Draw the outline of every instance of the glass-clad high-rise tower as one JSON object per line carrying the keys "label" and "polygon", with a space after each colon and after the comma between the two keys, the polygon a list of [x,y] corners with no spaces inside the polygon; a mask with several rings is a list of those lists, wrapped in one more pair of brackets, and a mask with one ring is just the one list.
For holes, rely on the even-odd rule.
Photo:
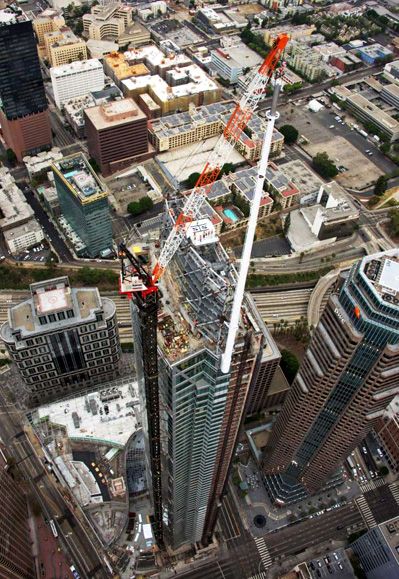
{"label": "glass-clad high-rise tower", "polygon": [[395,249],[363,258],[341,279],[336,290],[329,299],[283,408],[274,426],[264,459],[267,486],[272,497],[277,502],[290,503],[301,497],[304,491],[311,493],[318,491],[371,429],[399,389],[399,250]]}
{"label": "glass-clad high-rise tower", "polygon": [[0,119],[3,135],[8,147],[14,150],[20,161],[24,155],[35,154],[42,149],[51,147],[51,128],[48,113],[48,108],[33,29],[32,23],[19,7],[15,5],[10,5],[0,11]]}

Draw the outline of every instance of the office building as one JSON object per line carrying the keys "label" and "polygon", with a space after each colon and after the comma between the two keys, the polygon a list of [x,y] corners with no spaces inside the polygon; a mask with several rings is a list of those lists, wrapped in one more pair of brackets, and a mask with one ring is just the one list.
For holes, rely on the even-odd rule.
{"label": "office building", "polygon": [[36,36],[38,47],[38,53],[41,58],[48,58],[45,42],[45,34],[57,31],[65,25],[65,21],[61,12],[60,11],[48,8],[42,12],[34,19],[32,23]]}
{"label": "office building", "polygon": [[397,378],[399,366],[399,250],[395,249],[365,257],[354,265],[348,273],[342,275],[338,285],[329,300],[313,335],[305,356],[281,412],[274,425],[264,458],[264,469],[268,490],[274,502],[281,504],[294,502],[307,493],[315,493],[331,480],[344,460],[365,437],[384,413],[385,409],[399,390]]}
{"label": "office building", "polygon": [[[343,86],[330,88],[332,93],[345,102],[349,111],[362,122],[367,122],[372,123],[377,126],[384,135],[392,142],[399,140],[399,122],[395,117],[372,102],[362,95],[354,92]],[[391,93],[397,97],[397,93]]]}
{"label": "office building", "polygon": [[219,35],[224,34],[234,34],[243,29],[247,24],[247,20],[244,16],[232,11],[223,11],[219,10],[217,11],[213,8],[204,7],[196,11],[196,19],[201,23],[202,27]]}
{"label": "office building", "polygon": [[371,529],[351,544],[351,548],[359,559],[360,564],[367,579],[393,579],[399,576],[399,517],[395,517]]}
{"label": "office building", "polygon": [[60,108],[67,101],[72,98],[87,95],[89,92],[104,89],[105,77],[102,65],[100,61],[96,59],[88,59],[90,60],[77,61],[51,68],[50,73],[54,96],[57,107]]}
{"label": "office building", "polygon": [[97,288],[71,288],[67,276],[35,283],[30,286],[31,297],[9,309],[7,322],[2,326],[0,333],[28,391],[30,405],[35,406],[62,398],[91,386],[114,379],[119,371],[120,348],[116,316],[115,302],[107,298],[101,298]]}
{"label": "office building", "polygon": [[381,93],[381,98],[386,102],[398,110],[399,110],[399,86],[393,83],[388,85],[383,86]]}
{"label": "office building", "polygon": [[91,8],[91,13],[83,15],[84,36],[97,41],[102,40],[113,41],[122,47],[130,44],[136,47],[146,43],[150,41],[151,35],[149,31],[142,25],[133,21],[133,7],[129,5],[117,2],[115,3],[99,4]]}
{"label": "office building", "polygon": [[389,405],[383,416],[379,418],[374,428],[381,446],[384,455],[392,471],[399,474],[399,396],[396,396]]}
{"label": "office building", "polygon": [[[228,257],[214,235],[214,231],[208,220],[202,219],[201,224],[207,224],[209,236],[197,235],[194,227],[189,233],[189,239],[175,256],[161,282],[162,297],[158,323],[159,383],[162,413],[162,469],[165,540],[175,549],[199,542],[207,544],[212,536],[239,430],[244,415],[246,402],[254,380],[260,377],[259,370],[265,373],[265,389],[280,357],[277,347],[259,315],[250,296],[246,296],[230,373],[222,374],[220,370],[221,354],[224,348],[232,297],[237,277],[236,272]],[[139,384],[143,382],[142,347],[137,320],[134,326]],[[173,203],[168,206],[169,211],[182,209]],[[270,364],[270,373],[265,369]]]}
{"label": "office building", "polygon": [[127,98],[90,108],[85,110],[85,121],[88,147],[91,157],[97,161],[103,175],[107,176],[129,165],[135,160],[143,159],[152,154],[149,152],[147,118],[132,99]]}
{"label": "office building", "polygon": [[211,63],[221,77],[232,84],[236,84],[240,76],[248,69],[252,69],[255,67],[259,67],[262,62],[262,58],[255,52],[249,48],[243,43],[228,38],[221,41],[221,47],[211,51]]}
{"label": "office building", "polygon": [[55,185],[60,202],[61,212],[74,231],[84,243],[85,249],[84,253],[91,257],[97,257],[101,251],[113,248],[111,217],[108,201],[108,193],[104,185],[97,176],[82,153],[77,153],[63,159],[52,166]]}
{"label": "office building", "polygon": [[0,447],[0,528],[3,544],[0,554],[0,577],[4,579],[34,579],[36,575],[34,567],[32,544],[28,522],[28,509],[26,495],[20,485],[10,473],[7,463],[7,449],[1,442]]}
{"label": "office building", "polygon": [[386,79],[393,83],[399,84],[399,60],[396,60],[386,64],[384,68],[383,74]]}
{"label": "office building", "polygon": [[2,130],[2,134],[7,146],[14,151],[19,161],[27,154],[35,154],[44,149],[51,147],[51,130],[47,104],[36,46],[32,23],[23,12],[14,6],[10,6],[0,12],[0,123]]}
{"label": "office building", "polygon": [[69,27],[64,26],[58,30],[44,34],[44,41],[48,60],[51,67],[55,67],[71,63],[72,61],[85,60],[88,58],[87,47],[85,41],[75,35]]}

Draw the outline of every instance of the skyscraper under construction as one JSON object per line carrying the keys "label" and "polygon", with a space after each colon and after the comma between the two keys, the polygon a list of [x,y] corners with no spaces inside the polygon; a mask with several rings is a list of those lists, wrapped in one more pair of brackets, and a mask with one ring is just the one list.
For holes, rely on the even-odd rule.
{"label": "skyscraper under construction", "polygon": [[[262,321],[250,296],[246,296],[242,311],[239,333],[236,341],[230,373],[224,375],[219,368],[226,337],[232,300],[237,276],[235,269],[216,237],[210,238],[189,229],[187,238],[176,253],[160,285],[160,307],[158,317],[158,341],[162,477],[162,505],[164,536],[167,543],[174,548],[199,542],[207,544],[212,536],[248,395],[258,376],[267,376],[265,386],[271,381],[280,357],[279,351]],[[135,340],[139,347],[138,320],[134,318]],[[143,364],[138,359],[139,381],[143,382]],[[179,209],[169,204],[167,216]],[[138,358],[143,354],[141,348],[137,347]],[[148,432],[153,425],[147,425]]]}
{"label": "skyscraper under construction", "polygon": [[330,298],[312,337],[310,344],[283,408],[274,426],[264,459],[264,467],[269,493],[275,502],[289,504],[303,497],[304,492],[315,493],[332,477],[337,469],[371,429],[399,389],[399,250],[395,249],[366,257],[354,265],[350,271],[341,276],[336,290]]}

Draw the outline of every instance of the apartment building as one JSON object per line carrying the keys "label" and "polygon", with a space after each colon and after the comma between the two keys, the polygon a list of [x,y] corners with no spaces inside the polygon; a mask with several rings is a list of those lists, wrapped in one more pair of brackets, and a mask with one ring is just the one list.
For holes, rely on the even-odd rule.
{"label": "apartment building", "polygon": [[40,13],[32,22],[33,28],[36,35],[39,55],[42,58],[48,58],[48,55],[46,51],[45,38],[45,34],[56,31],[66,25],[61,11],[48,8]]}
{"label": "apartment building", "polygon": [[62,27],[58,30],[44,34],[44,40],[47,56],[51,67],[56,67],[62,65],[68,64],[74,61],[81,60],[87,60],[88,57],[86,44],[84,40],[75,35],[69,27]]}
{"label": "apartment building", "polygon": [[[152,121],[149,127],[149,138],[158,153],[170,150],[216,136],[222,133],[234,108],[234,104],[231,100],[198,107],[191,105],[188,112],[179,113]],[[247,159],[251,161],[256,161],[260,155],[266,123],[264,119],[254,114],[249,121],[247,130],[242,132],[235,148]],[[271,148],[271,156],[277,156],[281,154],[284,142],[283,136],[276,129],[273,134]]]}
{"label": "apartment building", "polygon": [[10,308],[7,322],[2,326],[0,333],[29,393],[29,403],[34,406],[59,399],[99,383],[114,379],[119,373],[120,348],[116,317],[116,310],[114,302],[107,298],[101,298],[97,288],[72,288],[67,277],[60,277],[30,285],[31,297]]}
{"label": "apartment building", "polygon": [[83,154],[78,153],[69,156],[53,164],[52,168],[54,176],[54,181],[60,203],[61,211],[66,220],[85,245],[85,253],[90,257],[97,257],[101,251],[113,248],[112,229],[110,211],[108,200],[108,193],[105,186],[93,170]]}
{"label": "apartment building", "polygon": [[319,491],[323,486],[336,484],[340,479],[339,468],[345,459],[375,425],[399,390],[397,375],[399,368],[398,346],[399,342],[399,249],[395,249],[365,257],[353,265],[349,273],[342,275],[313,333],[310,344],[283,407],[273,427],[263,460],[266,486],[272,499],[276,504],[290,504]]}
{"label": "apartment building", "polygon": [[90,92],[100,90],[104,88],[105,78],[103,67],[101,63],[98,59],[88,59],[90,60],[77,61],[51,68],[50,73],[54,97],[57,107],[60,108],[67,101],[72,98],[85,95]]}
{"label": "apartment building", "polygon": [[90,108],[85,111],[85,121],[89,153],[98,163],[104,176],[107,176],[139,159],[143,159],[152,154],[149,150],[147,122],[147,118],[134,101],[128,98]]}
{"label": "apartment building", "polygon": [[246,71],[255,67],[259,67],[263,59],[255,52],[249,48],[244,43],[229,39],[221,39],[221,47],[211,51],[211,63],[221,77],[232,84],[236,84],[240,76]]}

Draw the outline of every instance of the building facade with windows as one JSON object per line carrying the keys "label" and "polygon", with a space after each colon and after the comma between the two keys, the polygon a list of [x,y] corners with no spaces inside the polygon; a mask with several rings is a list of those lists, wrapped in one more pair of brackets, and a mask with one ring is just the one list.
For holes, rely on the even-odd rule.
{"label": "building facade with windows", "polygon": [[110,299],[101,298],[97,288],[71,288],[67,276],[32,284],[30,288],[31,294],[30,298],[10,308],[7,322],[2,326],[0,334],[17,368],[28,391],[30,405],[34,406],[62,398],[96,384],[116,378],[119,371],[120,347],[117,325],[115,304]]}
{"label": "building facade with windows", "polygon": [[2,130],[2,134],[7,146],[14,151],[20,162],[25,155],[34,154],[44,149],[51,148],[51,128],[48,113],[48,108],[32,24],[26,15],[19,9],[12,5],[0,11],[0,122]]}
{"label": "building facade with windows", "polygon": [[371,529],[352,544],[351,548],[358,558],[367,579],[393,579],[399,576],[399,517],[395,517]]}
{"label": "building facade with windows", "polygon": [[265,453],[263,464],[269,494],[277,504],[292,503],[309,493],[317,492],[334,477],[347,456],[364,438],[383,415],[387,406],[399,391],[398,375],[399,369],[399,250],[395,249],[386,252],[367,256],[353,266],[349,273],[343,276],[330,298],[313,335],[305,356],[281,412],[276,420]]}
{"label": "building facade with windows", "polygon": [[108,193],[104,184],[94,172],[83,154],[77,153],[55,163],[52,167],[55,185],[60,203],[61,212],[67,221],[85,245],[85,253],[91,257],[96,257],[103,251],[112,248],[113,244],[111,219],[108,198]]}
{"label": "building facade with windows", "polygon": [[57,107],[59,108],[67,101],[72,98],[86,95],[92,91],[98,91],[103,89],[105,84],[105,77],[103,68],[101,62],[97,59],[89,59],[89,60],[70,62],[72,63],[50,68],[50,73],[54,96]]}
{"label": "building facade with windows", "polygon": [[0,449],[0,531],[2,539],[2,547],[0,553],[0,577],[6,579],[32,579],[36,578],[28,519],[28,510],[26,496],[10,472],[7,462],[7,450],[2,443]]}

